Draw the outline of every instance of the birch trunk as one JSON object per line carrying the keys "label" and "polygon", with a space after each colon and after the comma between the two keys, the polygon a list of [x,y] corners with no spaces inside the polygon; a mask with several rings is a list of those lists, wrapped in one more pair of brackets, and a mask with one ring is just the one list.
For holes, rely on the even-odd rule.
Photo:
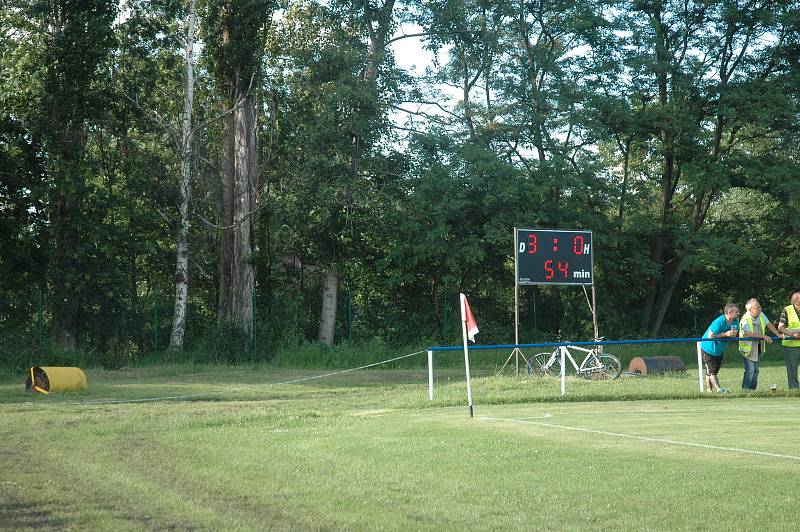
{"label": "birch trunk", "polygon": [[191,169],[193,152],[192,148],[193,144],[192,114],[193,104],[193,51],[195,27],[195,0],[190,0],[186,48],[186,88],[183,117],[182,141],[180,146],[181,156],[180,200],[179,208],[180,222],[178,233],[175,280],[175,301],[173,321],[170,343],[171,347],[182,348],[185,336],[188,292],[188,268],[189,254],[188,235],[190,222],[189,217],[189,208],[191,197]]}

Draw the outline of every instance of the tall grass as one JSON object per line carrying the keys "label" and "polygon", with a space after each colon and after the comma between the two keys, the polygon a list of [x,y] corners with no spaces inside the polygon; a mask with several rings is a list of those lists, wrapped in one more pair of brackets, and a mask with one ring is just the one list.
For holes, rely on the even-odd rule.
{"label": "tall grass", "polygon": [[[378,363],[399,357],[403,358],[377,367],[387,369],[419,369],[427,367],[426,351],[433,343],[420,343],[408,345],[393,345],[377,339],[365,342],[345,343],[330,347],[323,344],[283,337],[281,344],[274,344],[261,336],[250,338],[234,328],[218,327],[204,332],[200,340],[189,345],[183,350],[166,349],[142,355],[119,353],[114,356],[76,351],[51,350],[33,355],[19,352],[14,358],[7,357],[0,368],[19,374],[32,365],[73,365],[85,368],[103,368],[110,369],[170,365],[240,365],[265,364],[274,368],[317,369],[345,369]],[[697,366],[695,343],[672,343],[668,344],[639,344],[606,346],[604,351],[620,357],[624,371],[633,357],[662,356],[675,356],[681,358],[689,371],[694,371]],[[521,358],[514,357],[510,348],[470,349],[470,364],[473,369],[489,374],[496,373],[508,363],[507,369],[516,369],[517,365],[525,372],[525,360],[538,352],[546,352],[553,348],[523,348]],[[434,357],[435,368],[464,368],[464,356],[460,346],[450,351],[436,351]],[[781,345],[769,345],[765,365],[782,365]],[[741,363],[736,347],[732,342],[725,355],[725,365],[739,367]],[[583,353],[577,351],[572,354],[579,363]]]}

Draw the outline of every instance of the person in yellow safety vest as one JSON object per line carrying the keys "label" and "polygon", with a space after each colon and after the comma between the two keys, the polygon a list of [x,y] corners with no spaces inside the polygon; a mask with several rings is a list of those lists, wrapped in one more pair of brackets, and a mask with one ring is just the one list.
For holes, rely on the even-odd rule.
{"label": "person in yellow safety vest", "polygon": [[800,357],[800,318],[797,317],[800,312],[800,292],[795,292],[790,299],[790,305],[784,308],[780,316],[778,330],[786,336],[792,338],[783,340],[784,359],[787,372],[788,385],[790,389],[795,389],[799,387],[797,374]]}
{"label": "person in yellow safety vest", "polygon": [[773,332],[776,336],[783,337],[762,311],[758,299],[752,298],[745,304],[746,312],[740,319],[739,338],[751,338],[756,340],[739,340],[739,351],[743,358],[744,372],[742,383],[742,390],[756,390],[759,371],[759,364],[765,355],[766,343],[773,343],[772,338],[765,334],[767,329]]}

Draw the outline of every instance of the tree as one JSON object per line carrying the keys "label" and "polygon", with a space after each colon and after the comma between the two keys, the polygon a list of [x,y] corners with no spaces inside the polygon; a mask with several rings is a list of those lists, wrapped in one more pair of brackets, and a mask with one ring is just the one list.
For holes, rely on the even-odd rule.
{"label": "tree", "polygon": [[255,209],[259,187],[256,151],[255,91],[261,81],[261,61],[266,33],[273,5],[271,0],[209,1],[206,17],[206,46],[211,70],[224,96],[223,110],[222,185],[221,203],[222,241],[220,260],[218,321],[231,322],[244,331],[252,334],[254,277],[251,259],[251,242],[252,214]]}
{"label": "tree", "polygon": [[395,177],[390,176],[393,151],[387,139],[387,105],[396,92],[395,72],[385,48],[392,22],[392,2],[375,7],[349,2],[328,6],[313,2],[298,2],[288,10],[270,44],[270,66],[274,82],[270,91],[275,122],[269,136],[274,139],[269,157],[277,165],[269,170],[271,216],[274,220],[275,255],[283,265],[298,262],[302,284],[306,282],[304,275],[313,270],[314,289],[315,337],[322,343],[334,345],[339,287],[344,281],[351,287],[361,282],[352,273],[363,272],[363,263],[371,256],[370,235],[381,226],[387,186]]}
{"label": "tree", "polygon": [[40,131],[49,155],[48,171],[53,183],[50,216],[52,227],[49,279],[53,287],[53,317],[51,327],[51,341],[69,347],[77,346],[83,319],[83,305],[91,288],[88,277],[86,253],[87,239],[83,216],[86,188],[90,162],[85,151],[90,121],[100,114],[104,105],[101,95],[102,86],[97,83],[99,70],[114,43],[112,25],[116,11],[116,2],[109,0],[85,0],[79,1],[58,0],[51,2],[38,2],[35,7],[49,28],[46,41],[46,60],[47,68],[43,82],[43,95]]}
{"label": "tree", "polygon": [[186,317],[188,301],[189,254],[188,238],[189,234],[192,168],[193,160],[193,133],[192,115],[194,92],[194,59],[195,19],[195,0],[190,0],[187,21],[185,56],[186,72],[184,107],[183,113],[180,148],[181,170],[179,189],[180,193],[179,211],[180,215],[180,222],[177,243],[175,286],[175,303],[170,346],[179,348],[183,346],[186,324]]}
{"label": "tree", "polygon": [[682,274],[693,261],[709,235],[703,231],[710,208],[733,183],[748,172],[742,142],[744,132],[761,137],[770,136],[772,128],[760,126],[759,122],[772,117],[753,115],[749,110],[767,105],[779,109],[781,104],[764,87],[774,75],[778,64],[770,51],[780,46],[772,37],[786,34],[776,10],[780,10],[781,2],[747,2],[729,1],[718,3],[657,1],[638,4],[629,14],[632,51],[626,59],[631,73],[632,91],[652,112],[657,131],[651,138],[653,149],[652,164],[658,164],[658,204],[650,258],[653,270],[641,315],[641,333],[653,336],[658,334]]}
{"label": "tree", "polygon": [[[448,62],[439,72],[438,80],[459,90],[459,104],[434,119],[452,128],[451,138],[464,138],[465,172],[489,180],[492,174],[516,176],[505,184],[510,194],[516,188],[530,206],[506,222],[505,235],[511,235],[513,226],[590,227],[600,230],[605,226],[604,209],[609,198],[608,187],[597,167],[597,158],[590,148],[597,141],[587,123],[584,101],[591,92],[591,84],[583,82],[587,73],[600,68],[595,63],[595,49],[605,47],[612,38],[611,29],[601,14],[603,6],[593,2],[549,2],[527,1],[498,5],[469,1],[445,1],[432,4],[429,20],[422,18],[433,49],[449,44]],[[566,328],[564,305],[568,302],[557,287],[551,287],[549,315],[556,319],[553,329]],[[494,163],[481,167],[489,157],[479,152],[493,153],[517,171],[498,173]],[[502,215],[495,213],[490,222],[498,223]]]}

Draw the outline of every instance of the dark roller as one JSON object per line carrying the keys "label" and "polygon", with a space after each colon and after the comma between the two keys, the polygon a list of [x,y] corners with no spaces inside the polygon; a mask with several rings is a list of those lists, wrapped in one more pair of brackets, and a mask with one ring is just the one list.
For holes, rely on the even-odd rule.
{"label": "dark roller", "polygon": [[654,356],[652,357],[636,357],[631,360],[628,367],[628,372],[642,374],[640,375],[656,374],[668,372],[681,372],[685,371],[685,366],[683,361],[680,357],[674,356]]}

